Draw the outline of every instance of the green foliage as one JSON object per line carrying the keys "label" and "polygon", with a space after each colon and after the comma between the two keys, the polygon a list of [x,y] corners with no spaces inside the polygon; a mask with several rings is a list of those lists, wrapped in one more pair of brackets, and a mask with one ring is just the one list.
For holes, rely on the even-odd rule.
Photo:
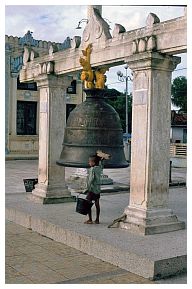
{"label": "green foliage", "polygon": [[[114,99],[108,99],[107,101],[110,105],[114,107],[114,108],[117,112],[119,114],[123,131],[124,133],[126,129],[126,99],[125,94],[120,94],[122,95],[118,96]],[[131,133],[131,129],[132,111],[132,94],[128,95],[128,129],[129,133]]]}
{"label": "green foliage", "polygon": [[180,108],[182,111],[187,112],[187,81],[186,77],[182,76],[176,77],[173,81],[171,89],[171,98],[172,104]]}

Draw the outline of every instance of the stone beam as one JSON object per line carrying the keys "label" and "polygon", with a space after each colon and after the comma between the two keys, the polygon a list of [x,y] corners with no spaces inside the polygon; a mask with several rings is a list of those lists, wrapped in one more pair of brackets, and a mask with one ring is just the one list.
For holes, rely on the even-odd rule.
{"label": "stone beam", "polygon": [[[104,65],[113,66],[123,64],[126,58],[129,57],[135,53],[149,51],[155,51],[172,55],[186,52],[187,42],[187,21],[186,16],[173,19],[164,22],[152,21],[148,15],[147,22],[145,27],[126,32],[119,31],[119,32],[114,33],[113,37],[107,39],[98,44],[97,39],[92,41],[93,45],[93,51],[91,57],[91,63],[92,67],[96,67]],[[43,64],[50,61],[54,62],[54,71],[55,75],[68,74],[82,69],[79,63],[79,59],[82,54],[81,49],[89,43],[84,40],[79,48],[75,41],[73,47],[63,51],[52,53],[51,52],[47,55],[40,57],[30,59],[30,52],[27,54],[25,62],[20,74],[20,81],[31,81],[39,74],[39,70]]]}

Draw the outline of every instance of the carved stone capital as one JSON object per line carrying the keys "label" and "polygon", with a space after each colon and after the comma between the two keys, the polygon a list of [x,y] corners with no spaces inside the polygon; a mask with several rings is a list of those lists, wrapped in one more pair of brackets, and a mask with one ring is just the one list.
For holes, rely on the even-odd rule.
{"label": "carved stone capital", "polygon": [[39,75],[35,77],[34,81],[37,82],[37,86],[41,88],[45,87],[54,88],[62,87],[65,88],[69,86],[71,82],[71,77],[65,76],[64,75],[58,76],[50,74],[39,74]]}
{"label": "carved stone capital", "polygon": [[157,52],[153,52],[147,51],[145,52],[131,55],[131,56],[125,59],[126,64],[127,63],[131,70],[135,71],[139,70],[152,69],[162,70],[169,71],[173,71],[176,67],[181,61],[181,58],[176,56],[163,55]]}

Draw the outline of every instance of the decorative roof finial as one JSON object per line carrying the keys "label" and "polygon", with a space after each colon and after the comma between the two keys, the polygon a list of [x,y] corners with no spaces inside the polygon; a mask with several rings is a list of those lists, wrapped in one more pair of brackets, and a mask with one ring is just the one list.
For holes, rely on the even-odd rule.
{"label": "decorative roof finial", "polygon": [[96,9],[101,17],[102,15],[102,5],[88,5],[87,12],[87,18],[90,19],[92,15],[93,11],[93,9]]}

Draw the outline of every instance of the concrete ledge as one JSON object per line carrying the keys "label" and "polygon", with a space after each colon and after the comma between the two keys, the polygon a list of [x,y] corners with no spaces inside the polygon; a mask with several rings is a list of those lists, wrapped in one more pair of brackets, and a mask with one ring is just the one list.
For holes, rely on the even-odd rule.
{"label": "concrete ledge", "polygon": [[175,273],[174,275],[180,274],[186,272],[187,256],[185,255],[181,256],[178,256],[174,258],[172,258],[161,260],[155,262],[155,270],[154,268],[155,274],[154,272],[155,278],[156,280],[167,277],[172,275],[172,269],[170,268],[174,268]]}
{"label": "concrete ledge", "polygon": [[25,227],[29,229],[31,229],[31,215],[28,214],[17,210],[17,209],[12,208],[10,209],[5,208],[5,215],[6,219],[8,219],[10,221],[16,222],[15,223]]}

